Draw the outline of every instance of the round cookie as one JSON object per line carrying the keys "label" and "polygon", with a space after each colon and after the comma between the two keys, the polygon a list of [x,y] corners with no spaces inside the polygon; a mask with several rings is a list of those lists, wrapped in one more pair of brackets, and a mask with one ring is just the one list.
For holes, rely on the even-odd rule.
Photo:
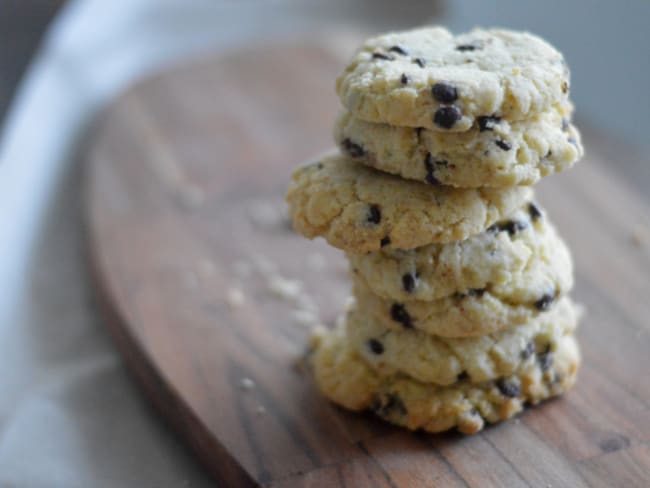
{"label": "round cookie", "polygon": [[353,291],[358,307],[366,317],[372,317],[387,328],[411,328],[420,330],[428,334],[454,338],[478,336],[493,333],[502,329],[520,326],[529,322],[540,314],[553,308],[556,301],[568,292],[573,283],[559,283],[556,289],[541,290],[537,283],[538,294],[524,287],[516,287],[514,295],[499,295],[490,285],[482,289],[471,289],[445,297],[429,301],[416,301],[402,302],[382,298],[374,294],[359,282],[355,280]]}
{"label": "round cookie", "polygon": [[[455,241],[443,244],[433,244],[409,250],[386,249],[365,254],[347,253],[351,271],[356,280],[382,298],[403,302],[416,300],[429,301],[449,296],[459,291],[484,289],[489,286],[491,291],[501,296],[514,297],[517,302],[539,299],[547,290],[561,289],[566,291],[571,287],[573,270],[570,251],[553,226],[545,217],[540,207],[532,203],[528,203],[504,219],[494,224],[487,230],[461,241]],[[518,288],[528,291],[528,297],[521,297]]]}
{"label": "round cookie", "polygon": [[447,338],[430,335],[416,329],[400,329],[388,328],[357,310],[353,309],[348,313],[346,321],[346,333],[351,347],[375,370],[383,376],[402,373],[422,382],[449,385],[465,379],[473,383],[479,383],[515,374],[519,369],[536,360],[547,351],[555,349],[557,343],[566,335],[574,332],[579,318],[574,306],[568,298],[564,298],[551,310],[518,327],[508,328],[492,334],[466,338]]}
{"label": "round cookie", "polygon": [[569,71],[561,54],[542,39],[530,34],[497,29],[489,30],[476,29],[468,33],[454,36],[444,28],[434,27],[387,34],[366,40],[337,80],[336,89],[343,104],[355,117],[366,121],[415,128],[420,127],[442,131],[465,131],[474,125],[489,126],[496,117],[512,121],[523,120],[567,101],[569,87]]}
{"label": "round cookie", "polygon": [[399,127],[363,121],[346,112],[339,117],[335,126],[335,140],[341,149],[355,159],[374,168],[406,178],[429,183],[468,188],[483,187],[499,187],[534,184],[543,177],[565,170],[573,165],[584,153],[579,133],[575,127],[569,123],[570,108],[555,107],[526,121],[510,122],[504,119],[496,120],[486,128],[475,127],[466,132],[446,133],[419,128]]}
{"label": "round cookie", "polygon": [[398,177],[377,171],[355,162],[343,154],[335,153],[324,156],[318,162],[296,169],[286,195],[294,230],[309,238],[322,236],[332,245],[347,251],[359,253],[375,251],[383,247],[401,249],[408,249],[436,242],[446,242],[463,239],[480,232],[512,212],[532,197],[532,190],[527,187],[514,187],[499,189],[456,189],[449,187],[428,185],[420,182],[404,180]]}
{"label": "round cookie", "polygon": [[462,433],[473,434],[481,430],[486,422],[493,423],[508,419],[522,410],[525,404],[536,404],[544,400],[561,394],[573,385],[580,363],[580,351],[573,335],[568,335],[561,339],[554,349],[540,356],[539,360],[530,362],[513,376],[477,384],[464,380],[449,386],[439,386],[420,382],[401,374],[382,376],[371,369],[348,344],[341,329],[315,336],[312,362],[316,383],[324,395],[334,402],[348,409],[357,411],[370,410],[383,419],[411,430],[438,432],[456,428]]}

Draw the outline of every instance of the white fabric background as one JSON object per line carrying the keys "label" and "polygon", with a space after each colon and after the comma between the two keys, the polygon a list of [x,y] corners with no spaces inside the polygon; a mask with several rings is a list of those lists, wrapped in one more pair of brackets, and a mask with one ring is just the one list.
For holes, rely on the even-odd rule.
{"label": "white fabric background", "polygon": [[[76,153],[87,125],[99,108],[137,77],[187,55],[224,48],[252,38],[306,31],[329,25],[360,25],[373,30],[425,23],[430,6],[427,1],[401,2],[398,9],[390,0],[307,2],[186,0],[78,0],[70,4],[51,29],[14,101],[0,140],[0,436],[0,486],[53,487],[190,487],[212,486],[203,471],[154,414],[132,384],[94,309],[84,264],[85,253],[80,225],[80,181]],[[619,105],[632,106],[636,96],[644,92],[648,76],[647,29],[634,27],[647,21],[648,4],[641,1],[627,3],[628,26],[598,37],[604,22],[611,28],[620,20],[618,3],[602,3],[601,22],[589,1],[569,3],[558,0],[534,4],[506,0],[493,9],[491,1],[460,0],[445,21],[455,28],[467,28],[476,23],[527,27],[542,33],[565,50],[574,69],[579,109],[606,127],[622,126],[625,133],[646,137],[649,110],[638,104],[622,120],[609,120],[610,106],[600,103],[609,81],[595,76],[602,73],[601,61],[593,59],[593,52],[620,52],[623,45],[629,55],[628,65],[618,56],[608,58],[620,74],[632,70],[637,76],[619,76],[617,90]],[[573,21],[581,21],[586,35],[573,42]],[[586,78],[594,80],[594,86],[580,85]],[[648,105],[647,95],[638,103]]]}

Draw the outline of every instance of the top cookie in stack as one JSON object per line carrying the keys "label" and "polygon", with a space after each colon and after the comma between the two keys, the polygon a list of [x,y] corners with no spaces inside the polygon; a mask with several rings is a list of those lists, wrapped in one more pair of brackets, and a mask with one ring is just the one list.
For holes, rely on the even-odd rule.
{"label": "top cookie in stack", "polygon": [[380,36],[366,41],[337,80],[337,92],[346,110],[336,123],[335,139],[347,154],[373,167],[405,178],[463,188],[498,187],[533,184],[542,177],[568,168],[583,155],[579,134],[569,121],[573,108],[568,100],[569,72],[562,55],[546,42],[530,34],[501,30],[477,30],[455,37],[444,28],[427,28]]}

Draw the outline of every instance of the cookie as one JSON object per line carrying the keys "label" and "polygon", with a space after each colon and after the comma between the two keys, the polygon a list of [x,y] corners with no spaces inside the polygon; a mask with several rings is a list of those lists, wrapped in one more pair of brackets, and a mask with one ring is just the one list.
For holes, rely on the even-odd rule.
{"label": "cookie", "polygon": [[419,128],[399,127],[363,121],[346,112],[339,117],[335,126],[335,139],[341,150],[357,160],[374,168],[406,178],[436,185],[440,184],[466,188],[487,187],[499,187],[534,184],[543,177],[566,170],[574,164],[584,153],[579,133],[575,127],[569,123],[571,108],[558,106],[524,121],[510,122],[505,119],[496,120],[486,129],[475,127],[466,132],[446,133]]}
{"label": "cookie", "polygon": [[446,132],[467,130],[474,126],[489,128],[498,118],[513,121],[523,120],[567,102],[569,87],[569,70],[561,54],[546,42],[531,34],[498,29],[488,30],[476,29],[468,33],[454,36],[444,28],[434,27],[386,34],[366,40],[337,80],[336,88],[343,105],[356,117],[365,121],[415,128],[419,127]]}
{"label": "cookie", "polygon": [[472,434],[481,430],[486,422],[493,423],[508,419],[522,410],[525,404],[536,404],[544,400],[561,394],[573,385],[580,363],[580,353],[573,334],[565,336],[556,344],[556,348],[537,356],[537,360],[528,362],[514,375],[481,383],[472,383],[467,380],[461,380],[449,386],[439,386],[420,382],[402,374],[383,376],[375,371],[348,345],[343,329],[318,334],[314,339],[314,349],[312,361],[316,383],[324,395],[337,404],[354,411],[370,410],[383,419],[408,429],[438,432],[456,428],[463,433]]}
{"label": "cookie", "polygon": [[[556,288],[542,288],[539,283],[533,283],[532,289],[521,285],[527,282],[527,276],[523,274],[521,283],[507,283],[500,287],[487,286],[481,289],[471,289],[441,298],[429,301],[416,300],[405,302],[381,298],[354,279],[353,293],[362,312],[387,327],[396,329],[405,328],[418,329],[426,333],[446,337],[470,337],[492,333],[506,328],[519,326],[527,323],[539,315],[553,308],[560,298],[567,294],[573,284],[572,276],[569,282],[556,282]],[[513,295],[501,295],[498,288],[513,289]],[[534,276],[537,272],[533,269],[530,274]]]}
{"label": "cookie", "polygon": [[375,251],[381,248],[409,249],[437,242],[445,242],[464,239],[483,230],[512,212],[532,197],[532,189],[518,186],[500,189],[456,189],[449,187],[428,185],[420,182],[404,180],[357,163],[347,156],[338,152],[323,157],[317,162],[295,170],[287,195],[287,200],[294,229],[305,237],[311,238],[322,236],[333,246],[355,253]]}
{"label": "cookie", "polygon": [[351,271],[356,279],[380,297],[400,302],[436,300],[455,293],[488,288],[497,295],[514,298],[515,302],[535,301],[549,290],[569,290],[572,283],[573,266],[569,250],[539,206],[532,202],[526,204],[503,220],[499,221],[487,230],[463,240],[442,244],[433,244],[409,250],[386,249],[365,254],[347,253]]}
{"label": "cookie", "polygon": [[475,384],[511,375],[549,350],[554,350],[558,342],[566,335],[574,332],[578,319],[575,307],[568,298],[563,298],[553,309],[534,318],[529,322],[518,327],[511,327],[492,334],[466,338],[447,338],[431,335],[413,328],[388,328],[354,307],[346,316],[346,332],[351,347],[375,370],[383,376],[402,373],[422,382],[443,385],[450,385],[464,379]]}

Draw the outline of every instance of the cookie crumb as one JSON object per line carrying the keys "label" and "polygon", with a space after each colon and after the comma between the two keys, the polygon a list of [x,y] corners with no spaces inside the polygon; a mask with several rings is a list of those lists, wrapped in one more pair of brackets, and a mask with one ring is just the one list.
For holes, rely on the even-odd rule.
{"label": "cookie crumb", "polygon": [[279,298],[286,299],[297,299],[302,290],[302,282],[285,278],[279,275],[275,275],[270,277],[267,283],[268,289]]}
{"label": "cookie crumb", "polygon": [[255,386],[255,382],[251,379],[247,377],[245,377],[241,379],[239,386],[242,391],[248,391],[252,390]]}
{"label": "cookie crumb", "polygon": [[252,202],[248,208],[248,216],[254,226],[263,229],[284,228],[288,217],[288,213],[285,206],[279,202],[260,200]]}
{"label": "cookie crumb", "polygon": [[315,313],[318,313],[318,306],[314,300],[307,293],[301,292],[303,293],[298,294],[295,300],[296,305],[298,309]]}
{"label": "cookie crumb", "polygon": [[641,248],[647,247],[650,243],[650,229],[646,226],[642,224],[637,224],[632,230],[630,235],[631,241],[636,247]]}
{"label": "cookie crumb", "polygon": [[291,314],[294,322],[298,325],[305,327],[312,327],[316,325],[320,322],[318,315],[311,311],[307,310],[298,309],[292,311]]}
{"label": "cookie crumb", "polygon": [[227,299],[228,305],[232,308],[238,308],[242,306],[245,302],[245,296],[242,290],[238,288],[230,288],[227,293]]}
{"label": "cookie crumb", "polygon": [[256,409],[256,413],[259,415],[264,415],[266,412],[266,410],[264,406],[260,405],[258,405]]}
{"label": "cookie crumb", "polygon": [[354,296],[350,295],[346,299],[343,306],[344,312],[349,312],[356,304],[356,300]]}

